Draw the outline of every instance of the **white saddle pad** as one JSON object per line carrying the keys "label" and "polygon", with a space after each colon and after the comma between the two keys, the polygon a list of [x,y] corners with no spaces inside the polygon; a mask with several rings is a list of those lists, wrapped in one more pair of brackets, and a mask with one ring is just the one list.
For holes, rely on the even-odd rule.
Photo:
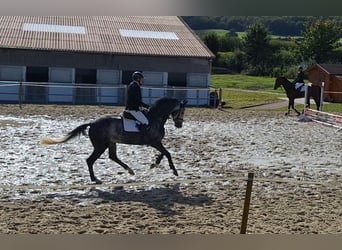
{"label": "white saddle pad", "polygon": [[301,92],[305,92],[305,85],[301,86],[298,90]]}
{"label": "white saddle pad", "polygon": [[137,124],[135,120],[125,118],[121,118],[123,119],[123,123],[124,131],[129,132],[139,132],[139,130],[136,125]]}

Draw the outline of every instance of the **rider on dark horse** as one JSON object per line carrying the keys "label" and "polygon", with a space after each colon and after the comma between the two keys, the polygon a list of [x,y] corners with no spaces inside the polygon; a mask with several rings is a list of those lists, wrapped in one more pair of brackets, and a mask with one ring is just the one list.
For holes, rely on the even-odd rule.
{"label": "rider on dark horse", "polygon": [[140,86],[142,85],[144,81],[144,77],[142,73],[138,71],[137,71],[132,74],[132,81],[128,86],[127,90],[126,91],[126,101],[125,112],[126,112],[132,115],[137,121],[137,126],[144,136],[147,136],[147,134],[149,127],[149,122],[145,115],[140,109],[142,107],[148,109],[149,107],[150,106],[142,101],[141,88]]}
{"label": "rider on dark horse", "polygon": [[300,66],[299,65],[298,72],[296,79],[292,82],[295,84],[295,89],[300,91],[301,93],[302,91],[302,87],[305,85],[304,80],[305,74],[304,76],[303,68],[304,67]]}

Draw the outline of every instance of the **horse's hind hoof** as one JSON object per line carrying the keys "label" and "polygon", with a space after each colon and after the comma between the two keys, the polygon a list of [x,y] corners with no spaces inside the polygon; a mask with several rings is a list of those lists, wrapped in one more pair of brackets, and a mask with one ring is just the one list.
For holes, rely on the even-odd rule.
{"label": "horse's hind hoof", "polygon": [[95,183],[93,184],[100,184],[104,183],[100,180],[96,178],[93,180],[91,180]]}
{"label": "horse's hind hoof", "polygon": [[130,175],[135,175],[134,171],[131,169],[129,169],[128,172]]}
{"label": "horse's hind hoof", "polygon": [[174,169],[173,174],[176,176],[178,176],[178,172],[175,170]]}

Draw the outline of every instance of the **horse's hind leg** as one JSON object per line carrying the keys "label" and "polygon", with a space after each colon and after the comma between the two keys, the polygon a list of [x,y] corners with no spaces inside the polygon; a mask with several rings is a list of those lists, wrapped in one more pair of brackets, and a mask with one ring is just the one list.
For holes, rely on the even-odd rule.
{"label": "horse's hind leg", "polygon": [[157,159],[157,161],[158,161],[160,157],[160,161],[161,160],[164,154],[167,157],[169,164],[171,170],[172,168],[174,175],[178,176],[178,173],[174,165],[170,154],[161,143],[160,141],[158,144],[156,144],[150,145],[155,148],[162,153],[161,154]]}
{"label": "horse's hind leg", "polygon": [[109,158],[120,165],[121,166],[129,172],[129,174],[133,175],[135,174],[133,170],[127,165],[124,163],[119,159],[118,159],[116,151],[116,143],[110,143],[109,148]]}
{"label": "horse's hind leg", "polygon": [[101,181],[95,177],[93,169],[93,165],[97,159],[101,156],[106,149],[106,147],[94,147],[94,149],[92,153],[86,161],[87,161],[88,168],[91,180],[97,184],[101,184],[103,182]]}
{"label": "horse's hind leg", "polygon": [[165,154],[160,153],[157,157],[155,163],[151,164],[150,168],[158,167],[156,166],[159,165],[164,155]]}
{"label": "horse's hind leg", "polygon": [[288,115],[290,112],[290,107],[298,114],[296,115],[300,115],[300,113],[295,107],[295,100],[293,99],[292,98],[290,102],[289,100]]}

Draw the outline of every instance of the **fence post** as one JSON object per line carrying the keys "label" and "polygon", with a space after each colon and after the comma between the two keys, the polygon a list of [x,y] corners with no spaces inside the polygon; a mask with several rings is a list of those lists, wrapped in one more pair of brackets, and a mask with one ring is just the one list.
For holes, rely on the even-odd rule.
{"label": "fence post", "polygon": [[22,102],[23,88],[22,82],[20,82],[19,85],[19,94],[18,92],[19,96],[19,108],[22,109]]}
{"label": "fence post", "polygon": [[240,232],[240,234],[246,234],[247,225],[248,217],[250,202],[251,195],[253,182],[254,174],[255,173],[248,173],[247,185],[245,198],[244,205],[242,220]]}
{"label": "fence post", "polygon": [[219,88],[219,98],[218,96],[219,100],[218,99],[219,103],[222,101],[222,88]]}

